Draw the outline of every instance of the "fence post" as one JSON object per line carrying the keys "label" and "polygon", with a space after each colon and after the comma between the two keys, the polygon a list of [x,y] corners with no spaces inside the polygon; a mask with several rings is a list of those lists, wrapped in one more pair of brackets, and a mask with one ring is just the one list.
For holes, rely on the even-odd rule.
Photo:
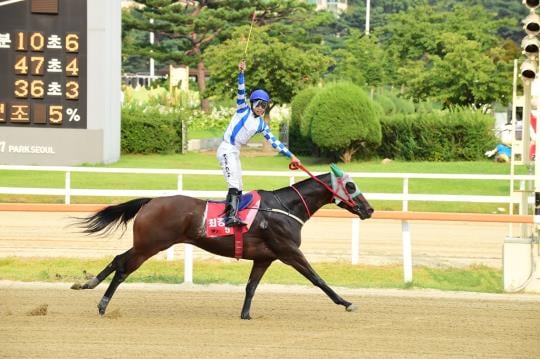
{"label": "fence post", "polygon": [[[167,249],[167,253],[166,257],[168,261],[170,261],[174,260],[174,247],[175,245],[174,244],[168,248]],[[180,174],[177,179],[176,182],[176,190],[179,192],[177,193],[182,193],[183,181],[182,175]]]}
{"label": "fence post", "polygon": [[352,236],[351,257],[351,261],[354,266],[359,263],[360,238],[360,219],[358,218],[353,218],[352,221]]}
{"label": "fence post", "polygon": [[184,283],[187,284],[193,284],[193,256],[192,245],[188,244],[184,244]]}
{"label": "fence post", "polygon": [[412,268],[412,251],[411,238],[408,221],[404,220],[402,223],[402,236],[403,246],[402,244],[403,252],[403,258],[404,278],[404,282],[408,283],[412,282],[413,277]]}
{"label": "fence post", "polygon": [[173,245],[169,247],[166,252],[166,260],[170,261],[174,260],[175,256],[174,251],[174,245]]}
{"label": "fence post", "polygon": [[71,178],[70,171],[66,171],[65,178],[65,198],[64,200],[65,204],[69,205],[70,203],[70,188],[71,186],[70,181],[71,183]]}
{"label": "fence post", "polygon": [[[410,231],[409,224],[408,220],[402,220],[402,239],[403,261],[403,266],[404,282],[408,283],[412,282],[412,248]],[[408,182],[409,178],[405,176],[403,184],[403,199],[402,208],[403,212],[408,212]]]}
{"label": "fence post", "polygon": [[[175,245],[173,245],[167,249],[166,254],[166,259],[169,260],[174,260],[175,257],[174,250]],[[182,192],[183,186],[183,175],[181,174],[179,174],[177,178],[177,190],[180,194]]]}
{"label": "fence post", "polygon": [[181,174],[179,174],[177,178],[177,191],[180,193],[182,193],[183,189],[183,175]]}

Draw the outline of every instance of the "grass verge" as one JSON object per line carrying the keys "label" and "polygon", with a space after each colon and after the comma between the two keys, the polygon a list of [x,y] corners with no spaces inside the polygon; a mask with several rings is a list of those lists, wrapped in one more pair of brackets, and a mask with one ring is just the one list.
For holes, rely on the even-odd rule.
{"label": "grass verge", "polygon": [[[492,161],[464,162],[406,162],[394,161],[384,164],[379,161],[368,161],[340,164],[345,171],[354,172],[427,173],[509,174],[509,165],[496,163]],[[81,173],[73,172],[71,176],[71,188],[110,189],[173,190],[177,188],[177,175],[89,173]],[[509,196],[509,181],[409,179],[409,194],[448,194]],[[220,169],[214,152],[161,155],[122,155],[120,162],[100,167],[149,168]],[[65,188],[64,172],[0,171],[0,187],[22,187]],[[466,203],[411,201],[408,210],[415,211],[496,213],[502,209],[507,212],[508,204],[498,203]],[[265,155],[258,151],[252,151],[245,149],[242,154],[242,166],[244,170],[287,170],[288,159],[273,152]],[[403,193],[403,179],[359,178],[355,181],[365,193]],[[224,183],[222,175],[209,176],[185,175],[183,179],[183,188],[189,190],[224,190]],[[262,177],[244,176],[244,187],[246,191],[254,189],[274,189],[290,185],[287,177]],[[64,196],[20,195],[0,194],[0,202],[17,203],[63,203]],[[120,197],[97,197],[73,196],[71,203],[119,203],[127,199]],[[325,172],[329,170],[328,161],[313,157],[304,157],[302,162],[313,172]],[[378,210],[401,210],[402,205],[401,201],[373,201],[372,205]],[[305,179],[305,174],[298,172],[297,180]],[[519,168],[519,173],[523,172],[523,168]]]}
{"label": "grass verge", "polygon": [[[494,293],[502,293],[502,271],[484,266],[472,266],[464,268],[435,268],[416,266],[413,272],[414,281],[408,285],[403,283],[402,267],[398,265],[372,266],[362,265],[353,265],[343,262],[334,263],[313,263],[314,268],[325,281],[333,286],[353,288],[426,288],[442,290]],[[0,279],[19,281],[72,282],[85,282],[85,275],[96,274],[108,264],[111,259],[33,258],[8,257],[0,259]],[[231,284],[244,285],[249,277],[251,261],[229,262],[207,260],[195,262],[193,270],[195,284]],[[183,282],[183,261],[169,261],[153,259],[147,262],[128,278],[127,282],[160,283],[174,284]],[[269,269],[263,278],[262,283],[292,285],[310,285],[307,280],[291,268],[276,261]]]}

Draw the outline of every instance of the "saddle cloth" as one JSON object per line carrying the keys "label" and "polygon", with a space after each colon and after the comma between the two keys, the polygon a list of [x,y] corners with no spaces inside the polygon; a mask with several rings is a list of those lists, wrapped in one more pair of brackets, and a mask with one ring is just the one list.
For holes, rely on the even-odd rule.
{"label": "saddle cloth", "polygon": [[242,196],[240,201],[238,217],[248,225],[239,227],[225,227],[225,201],[207,201],[204,217],[205,229],[207,237],[216,237],[232,235],[235,233],[235,228],[237,232],[244,233],[248,231],[257,213],[260,203],[260,196],[257,191],[253,191]]}

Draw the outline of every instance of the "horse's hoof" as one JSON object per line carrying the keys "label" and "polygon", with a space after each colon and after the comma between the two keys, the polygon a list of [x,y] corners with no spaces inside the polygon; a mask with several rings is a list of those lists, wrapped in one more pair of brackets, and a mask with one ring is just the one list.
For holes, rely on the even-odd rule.
{"label": "horse's hoof", "polygon": [[93,289],[99,284],[99,280],[95,277],[93,277],[93,278],[89,280],[82,285],[81,289]]}
{"label": "horse's hoof", "polygon": [[350,305],[346,307],[346,311],[348,312],[352,312],[357,311],[358,307],[356,305],[352,304],[350,304]]}
{"label": "horse's hoof", "polygon": [[250,315],[249,314],[247,315],[241,315],[241,319],[246,320],[250,320],[252,319]]}
{"label": "horse's hoof", "polygon": [[98,306],[98,313],[100,317],[104,317],[106,310],[105,308],[102,308]]}
{"label": "horse's hoof", "polygon": [[81,290],[82,288],[81,284],[79,283],[74,283],[70,288],[70,289],[77,290]]}
{"label": "horse's hoof", "polygon": [[97,306],[99,314],[102,318],[105,315],[106,309],[111,298],[103,297],[100,302]]}

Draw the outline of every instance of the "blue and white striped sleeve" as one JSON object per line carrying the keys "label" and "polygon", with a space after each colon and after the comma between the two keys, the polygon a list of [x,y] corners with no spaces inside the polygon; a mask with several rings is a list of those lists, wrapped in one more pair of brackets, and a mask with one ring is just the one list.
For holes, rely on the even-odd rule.
{"label": "blue and white striped sleeve", "polygon": [[269,127],[266,123],[261,117],[260,119],[261,122],[260,127],[262,130],[258,132],[262,133],[264,138],[270,143],[273,148],[277,150],[281,154],[289,158],[291,158],[293,154],[291,152],[288,148],[273,135]]}
{"label": "blue and white striped sleeve", "polygon": [[240,113],[245,111],[248,107],[247,103],[246,102],[246,92],[243,72],[240,72],[238,78],[238,84],[237,105],[237,113]]}

